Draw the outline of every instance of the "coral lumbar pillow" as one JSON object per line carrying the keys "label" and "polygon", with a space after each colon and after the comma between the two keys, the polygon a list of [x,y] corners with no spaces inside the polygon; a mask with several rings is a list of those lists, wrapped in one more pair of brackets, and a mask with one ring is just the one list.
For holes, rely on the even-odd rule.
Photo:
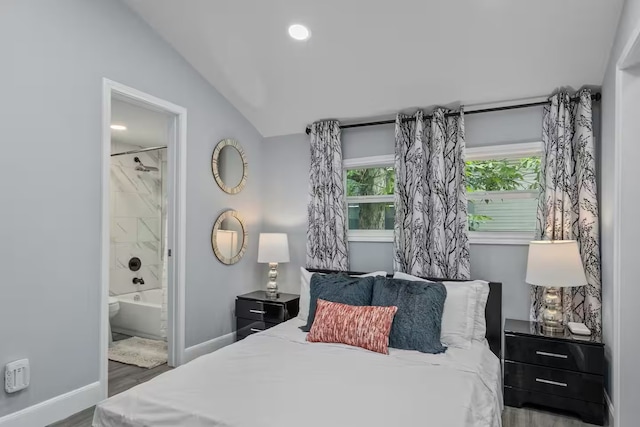
{"label": "coral lumbar pillow", "polygon": [[383,354],[388,354],[389,335],[397,307],[393,306],[382,307],[372,306],[354,306],[317,299],[315,318],[306,340],[311,342],[340,343],[355,346]]}

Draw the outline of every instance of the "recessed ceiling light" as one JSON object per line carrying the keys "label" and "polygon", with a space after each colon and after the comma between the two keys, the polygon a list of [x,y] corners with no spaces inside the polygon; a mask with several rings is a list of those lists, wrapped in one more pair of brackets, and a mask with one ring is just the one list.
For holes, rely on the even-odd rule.
{"label": "recessed ceiling light", "polygon": [[303,41],[309,38],[311,34],[307,27],[303,25],[299,24],[294,24],[289,27],[288,32],[291,37],[296,40]]}
{"label": "recessed ceiling light", "polygon": [[114,124],[109,127],[113,130],[122,131],[127,130],[127,127],[123,125],[120,125]]}

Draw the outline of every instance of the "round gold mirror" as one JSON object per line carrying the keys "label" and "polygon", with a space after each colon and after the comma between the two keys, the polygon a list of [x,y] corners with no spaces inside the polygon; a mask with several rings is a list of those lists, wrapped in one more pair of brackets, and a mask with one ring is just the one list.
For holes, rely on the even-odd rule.
{"label": "round gold mirror", "polygon": [[224,264],[230,265],[236,263],[241,259],[245,252],[247,247],[247,232],[243,221],[236,210],[227,210],[220,214],[214,224],[211,237],[212,248],[217,259]]}
{"label": "round gold mirror", "polygon": [[241,146],[236,140],[230,139],[224,139],[218,143],[214,150],[212,157],[212,172],[217,183],[222,190],[229,194],[237,194],[246,186],[248,166],[246,156]]}

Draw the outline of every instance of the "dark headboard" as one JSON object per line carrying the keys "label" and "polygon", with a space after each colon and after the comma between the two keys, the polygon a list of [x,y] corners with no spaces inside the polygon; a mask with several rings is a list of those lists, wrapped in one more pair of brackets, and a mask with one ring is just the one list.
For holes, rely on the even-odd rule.
{"label": "dark headboard", "polygon": [[[490,291],[485,311],[485,315],[487,328],[486,337],[492,352],[501,360],[502,353],[502,283],[498,282],[489,282]],[[347,271],[339,271],[316,269],[307,269],[309,272],[331,274],[329,273],[339,273],[351,275],[360,275],[366,273]],[[448,281],[462,281],[464,280],[434,278],[424,278],[424,279],[437,282]],[[389,273],[386,277],[393,277]]]}

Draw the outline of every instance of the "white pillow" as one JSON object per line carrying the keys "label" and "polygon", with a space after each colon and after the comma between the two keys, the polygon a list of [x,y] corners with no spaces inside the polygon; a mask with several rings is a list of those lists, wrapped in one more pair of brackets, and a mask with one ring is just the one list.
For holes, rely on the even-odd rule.
{"label": "white pillow", "polygon": [[[310,284],[311,278],[314,273],[308,271],[305,268],[301,267],[301,283],[298,318],[306,322],[308,321],[309,310],[310,302]],[[361,275],[357,275],[353,277],[385,276],[388,275],[386,271],[378,271],[374,272]]]}
{"label": "white pillow", "polygon": [[301,284],[299,305],[299,309],[298,318],[306,322],[308,318],[310,301],[310,282],[312,273],[301,267]]}
{"label": "white pillow", "polygon": [[[465,348],[469,348],[474,337],[475,319],[479,298],[478,292],[479,286],[472,282],[443,282],[447,292],[447,296],[445,300],[442,319],[441,334],[441,343],[449,347]],[[396,272],[393,277],[396,279],[415,281],[429,281],[424,279],[404,273]]]}
{"label": "white pillow", "polygon": [[474,280],[476,281],[454,282],[444,282],[453,285],[460,285],[461,283],[472,286],[476,291],[477,303],[474,318],[474,323],[473,340],[483,341],[486,337],[486,322],[485,311],[490,291],[489,282],[481,280]]}

